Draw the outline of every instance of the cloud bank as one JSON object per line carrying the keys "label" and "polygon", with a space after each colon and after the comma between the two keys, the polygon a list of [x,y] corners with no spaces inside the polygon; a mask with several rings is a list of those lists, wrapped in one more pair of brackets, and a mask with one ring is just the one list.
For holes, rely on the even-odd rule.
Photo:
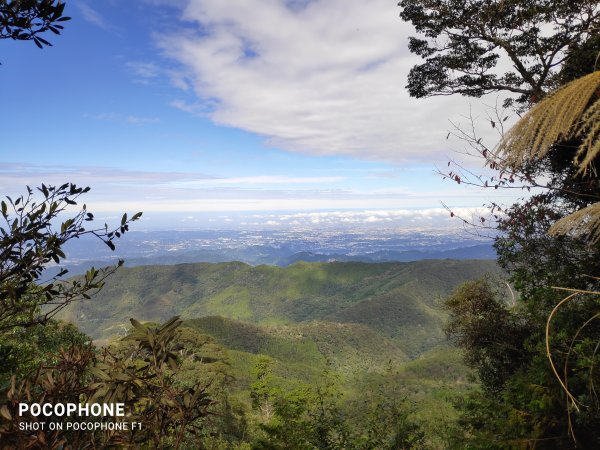
{"label": "cloud bank", "polygon": [[[448,195],[448,191],[423,191],[392,187],[372,189],[363,189],[345,185],[346,178],[333,176],[303,177],[284,175],[261,175],[241,177],[220,177],[209,174],[190,172],[157,172],[119,169],[115,167],[42,165],[11,163],[0,163],[0,190],[6,194],[14,197],[23,193],[23,186],[39,186],[41,182],[51,185],[60,185],[67,180],[82,186],[93,186],[92,191],[86,195],[86,202],[92,210],[109,212],[140,210],[149,212],[286,211],[316,211],[344,209],[385,210],[371,213],[359,220],[376,223],[388,221],[394,214],[399,217],[404,213],[390,213],[389,210],[420,208],[439,205],[439,199]],[[481,192],[465,190],[461,197],[461,206],[482,205]],[[325,221],[325,216],[316,213],[311,219]],[[336,218],[349,223],[351,216],[343,215]],[[284,221],[299,219],[292,216],[285,216]],[[457,202],[450,202],[455,207]]]}
{"label": "cloud bank", "polygon": [[365,0],[318,0],[312,1],[246,0],[233,4],[219,0],[189,0],[181,15],[189,26],[182,31],[157,35],[158,44],[165,54],[180,65],[172,81],[175,86],[188,88],[172,105],[186,111],[209,116],[215,122],[264,135],[272,146],[319,155],[343,155],[396,162],[442,157],[447,150],[446,135],[450,119],[469,112],[468,101],[459,97],[418,100],[409,97],[404,87],[409,69],[419,61],[407,51],[407,37],[415,32],[398,17],[399,9],[395,1]]}

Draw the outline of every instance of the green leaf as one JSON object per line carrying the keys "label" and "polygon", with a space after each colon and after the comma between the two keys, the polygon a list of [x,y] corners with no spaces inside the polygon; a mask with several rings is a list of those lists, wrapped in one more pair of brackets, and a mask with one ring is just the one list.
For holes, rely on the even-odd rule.
{"label": "green leaf", "polygon": [[140,331],[145,332],[147,331],[147,328],[138,321],[133,318],[130,318],[130,321],[134,328],[135,328]]}
{"label": "green leaf", "polygon": [[178,367],[176,359],[172,357],[169,357],[167,361],[169,366],[173,372],[177,372],[178,371]]}

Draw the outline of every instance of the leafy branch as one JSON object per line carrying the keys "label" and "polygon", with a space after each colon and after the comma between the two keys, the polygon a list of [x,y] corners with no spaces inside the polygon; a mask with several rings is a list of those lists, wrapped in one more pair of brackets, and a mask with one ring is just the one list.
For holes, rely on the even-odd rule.
{"label": "leafy branch", "polygon": [[58,216],[77,204],[78,197],[90,191],[89,187],[82,188],[70,183],[66,183],[59,187],[42,185],[37,189],[43,196],[42,201],[37,201],[33,189],[27,186],[27,194],[14,199],[8,197],[0,203],[0,213],[3,224],[0,228],[0,333],[19,326],[26,327],[46,323],[59,311],[74,300],[85,298],[102,288],[105,279],[113,273],[122,263],[100,270],[93,268],[87,271],[84,277],[67,282],[61,279],[69,271],[64,268],[48,280],[41,280],[45,268],[52,263],[59,264],[66,257],[63,248],[68,241],[90,234],[106,244],[111,250],[115,249],[114,241],[129,230],[129,224],[142,216],[141,211],[130,218],[124,213],[119,226],[109,229],[107,224],[97,228],[86,228],[87,223],[93,222],[94,217],[84,204],[74,216],[62,222],[58,221]]}

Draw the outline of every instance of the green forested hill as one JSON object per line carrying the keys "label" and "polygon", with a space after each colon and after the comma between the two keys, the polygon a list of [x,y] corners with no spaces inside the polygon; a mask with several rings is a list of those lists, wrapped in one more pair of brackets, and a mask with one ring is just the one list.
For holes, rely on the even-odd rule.
{"label": "green forested hill", "polygon": [[[460,284],[487,274],[502,276],[495,262],[476,260],[425,260],[411,263],[299,262],[288,267],[252,266],[239,262],[183,264],[172,266],[145,266],[121,269],[107,280],[105,288],[90,300],[75,302],[62,312],[62,318],[73,322],[97,340],[127,334],[130,316],[142,321],[161,322],[177,314],[184,319],[180,337],[186,348],[182,363],[182,380],[207,382],[220,414],[212,429],[224,448],[238,448],[222,441],[242,443],[266,435],[264,425],[289,427],[306,433],[324,420],[341,433],[343,427],[359,441],[371,433],[384,434],[394,430],[403,414],[408,414],[406,423],[416,423],[425,434],[425,448],[445,449],[453,433],[459,432],[455,402],[476,388],[458,350],[447,345],[443,330],[446,313],[441,306],[441,300]],[[278,408],[279,419],[271,421],[272,408]]]}
{"label": "green forested hill", "polygon": [[[325,329],[333,329],[331,323],[355,324],[363,327],[341,328],[331,335],[331,341],[344,341],[339,334],[374,332],[393,343],[399,351],[413,357],[431,348],[444,337],[441,329],[445,313],[438,308],[439,299],[465,280],[477,278],[487,273],[500,273],[493,261],[424,260],[410,263],[312,263],[300,262],[285,268],[270,266],[251,266],[237,262],[213,264],[207,263],[122,268],[108,280],[103,290],[91,300],[76,302],[63,312],[62,317],[75,323],[94,338],[105,338],[123,333],[131,316],[146,321],[163,321],[177,314],[188,320],[214,315],[237,320],[237,328],[250,327],[249,324],[275,326],[304,324],[303,334],[316,329],[323,348],[322,336],[327,335]],[[291,328],[273,328],[263,332],[271,339],[282,339],[281,333],[292,335]]]}
{"label": "green forested hill", "polygon": [[260,326],[217,316],[186,320],[185,325],[212,337],[222,345],[232,350],[255,354],[265,354],[287,364],[302,364],[321,369],[328,360],[336,370],[345,373],[360,371],[369,372],[384,372],[392,360],[395,367],[409,360],[405,353],[389,340],[364,325],[326,322],[311,322],[279,326]]}

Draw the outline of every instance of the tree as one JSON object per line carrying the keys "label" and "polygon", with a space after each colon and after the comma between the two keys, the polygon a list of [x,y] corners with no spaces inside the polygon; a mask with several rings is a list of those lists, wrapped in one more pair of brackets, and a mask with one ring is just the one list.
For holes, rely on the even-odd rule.
{"label": "tree", "polygon": [[[501,266],[508,270],[512,282],[519,292],[521,301],[511,310],[497,312],[497,301],[482,307],[480,292],[462,290],[447,302],[451,312],[450,329],[466,352],[466,359],[479,373],[484,391],[489,392],[490,374],[502,374],[493,397],[471,396],[464,407],[464,426],[480,443],[470,445],[489,448],[491,441],[508,445],[516,440],[528,446],[541,440],[551,448],[592,448],[600,445],[600,412],[594,387],[600,380],[594,368],[600,361],[596,350],[600,337],[598,296],[570,296],[565,303],[563,293],[555,288],[562,286],[577,294],[597,291],[600,284],[600,254],[597,206],[600,199],[600,180],[597,175],[598,139],[599,72],[594,72],[570,83],[550,94],[529,111],[504,137],[494,151],[480,150],[498,171],[496,185],[510,186],[514,179],[546,189],[503,210],[497,217],[497,236],[495,244]],[[512,322],[518,325],[514,332],[506,333],[504,317],[513,317]],[[465,307],[479,311],[471,321]],[[535,180],[543,176],[547,179],[545,185]],[[523,412],[518,422],[510,418]],[[497,352],[503,346],[513,350]]]}
{"label": "tree", "polygon": [[[178,379],[182,361],[177,355],[183,348],[177,341],[182,321],[176,316],[158,327],[131,320],[133,329],[116,348],[105,348],[100,355],[90,343],[61,349],[56,356],[54,363],[41,366],[37,371],[20,381],[13,377],[9,386],[0,392],[0,439],[4,448],[75,448],[82,449],[151,446],[155,448],[180,448],[186,441],[187,437],[201,429],[201,420],[207,416],[212,403],[202,382],[188,384]],[[99,432],[82,427],[69,428],[66,424],[72,419],[66,415],[57,417],[19,415],[18,406],[20,402],[37,403],[124,403],[128,423],[134,422],[139,426]],[[35,432],[19,425],[25,422],[61,422],[65,426],[54,428],[46,426]],[[98,420],[90,416],[89,421]]]}
{"label": "tree", "polygon": [[104,403],[123,402],[130,412],[130,420],[138,422],[142,426],[125,434],[112,441],[121,444],[132,444],[151,443],[157,448],[162,448],[168,441],[175,448],[179,448],[185,440],[187,433],[195,433],[202,428],[196,421],[209,415],[209,407],[213,403],[201,382],[196,382],[190,386],[179,382],[178,376],[182,361],[179,355],[184,348],[178,340],[182,322],[177,316],[160,325],[142,324],[134,319],[130,319],[134,329],[124,338],[125,344],[123,352],[115,352],[105,349],[100,360],[94,367],[93,373],[96,377],[96,382],[89,385],[89,390],[86,396],[89,402],[99,401]]}
{"label": "tree", "polygon": [[[552,286],[565,286],[578,291],[599,289],[600,253],[597,238],[596,204],[600,201],[600,182],[596,170],[598,162],[598,58],[598,15],[600,7],[597,1],[465,1],[404,1],[403,16],[429,39],[412,39],[410,48],[427,60],[412,69],[408,87],[413,96],[462,94],[476,97],[495,90],[520,94],[520,112],[537,103],[496,147],[487,147],[475,133],[458,133],[492,170],[490,177],[475,173],[461,166],[444,175],[457,182],[492,189],[537,189],[535,193],[510,206],[491,204],[491,213],[496,222],[492,225],[499,264],[509,272],[510,280],[519,293],[519,301],[512,307],[482,283],[464,287],[447,301],[451,311],[450,332],[465,351],[466,360],[479,372],[484,394],[469,395],[462,406],[465,437],[472,448],[525,448],[542,445],[546,448],[594,448],[600,445],[600,412],[593,386],[600,381],[593,368],[599,363],[597,349],[600,333],[597,296],[563,301],[564,295]],[[513,63],[513,72],[498,73],[499,50]],[[547,359],[546,332],[551,332],[552,366]],[[492,127],[502,128],[503,113],[490,121]],[[490,226],[482,217],[480,226]],[[552,330],[547,324],[552,317]]]}
{"label": "tree", "polygon": [[[409,50],[425,59],[424,63],[413,67],[409,74],[407,87],[411,96],[419,97],[459,94],[476,97],[495,91],[504,91],[518,95],[517,100],[521,105],[537,101],[556,85],[558,69],[579,50],[590,51],[584,45],[600,31],[600,8],[597,0],[538,0],[533,2],[525,0],[401,0],[399,4],[402,8],[401,17],[412,24],[425,38],[410,37]],[[509,61],[513,69],[502,71],[503,60]]]}
{"label": "tree", "polygon": [[525,339],[529,333],[524,322],[506,302],[506,287],[494,283],[489,279],[485,278],[460,285],[445,301],[445,306],[451,314],[445,328],[448,337],[465,351],[465,362],[477,371],[479,380],[485,393],[491,396],[500,395],[507,381],[523,364],[523,356],[528,355],[523,346]]}
{"label": "tree", "polygon": [[[344,402],[344,394],[341,389],[339,376],[327,369],[322,372],[319,383],[312,385],[301,383],[284,388],[276,385],[268,359],[260,358],[255,368],[255,381],[251,387],[254,408],[260,410],[261,415],[260,430],[253,443],[253,448],[266,450],[285,449],[355,449],[359,450],[376,449],[424,449],[426,444],[425,434],[418,423],[413,419],[414,411],[405,398],[398,395],[397,386],[389,386],[379,385],[376,392],[371,391],[361,392],[354,402]],[[265,399],[271,403],[271,413],[268,417],[264,414]]]}
{"label": "tree", "polygon": [[16,328],[0,336],[0,359],[3,363],[0,367],[0,386],[5,385],[14,374],[19,380],[36,371],[40,366],[49,365],[57,363],[56,356],[62,348],[69,348],[75,346],[82,346],[90,341],[89,337],[78,330],[74,325],[58,321],[52,320],[42,326],[35,326],[27,328]]}
{"label": "tree", "polygon": [[60,0],[0,0],[0,38],[5,39],[9,38],[15,40],[33,40],[36,45],[40,48],[44,46],[53,46],[50,42],[38,35],[49,31],[58,35],[64,27],[60,23],[71,19],[63,15],[65,3]]}
{"label": "tree", "polygon": [[32,189],[27,186],[27,194],[14,199],[8,197],[0,203],[0,214],[5,225],[0,228],[0,335],[18,327],[29,327],[46,323],[72,301],[84,298],[89,299],[92,294],[103,286],[104,280],[122,264],[99,270],[92,268],[83,277],[65,281],[61,278],[69,272],[65,268],[44,281],[45,268],[52,262],[58,265],[66,257],[63,248],[67,242],[90,234],[103,241],[111,250],[115,249],[114,241],[129,230],[129,224],[142,216],[141,211],[130,218],[124,214],[119,225],[110,231],[106,223],[103,227],[89,228],[83,226],[94,221],[93,213],[88,212],[85,204],[74,216],[58,224],[59,217],[69,208],[77,205],[78,198],[89,191],[90,187],[80,188],[73,184],[66,183],[58,187],[43,185],[37,189],[42,196],[41,201],[37,200]]}
{"label": "tree", "polygon": [[252,407],[260,412],[260,416],[262,421],[266,422],[270,421],[274,413],[273,397],[275,396],[272,385],[273,381],[272,369],[273,361],[269,358],[265,356],[261,356],[256,363],[252,370],[252,375],[254,380],[250,386],[250,393],[252,401]]}
{"label": "tree", "polygon": [[[459,338],[458,343],[466,352],[466,359],[478,370],[484,390],[490,384],[485,372],[502,372],[504,376],[497,397],[470,396],[463,406],[463,426],[482,448],[488,448],[491,442],[506,444],[516,439],[526,444],[544,440],[550,448],[594,448],[600,445],[600,411],[595,387],[600,381],[600,377],[594,369],[600,362],[598,353],[600,305],[599,297],[600,253],[598,238],[600,180],[597,175],[598,153],[598,116],[600,73],[594,72],[571,82],[545,98],[525,115],[502,140],[495,152],[503,170],[526,176],[544,170],[551,175],[548,185],[553,191],[535,195],[505,210],[505,216],[499,219],[499,230],[503,233],[496,241],[500,264],[509,270],[513,282],[521,294],[521,301],[508,313],[518,319],[524,332],[506,334],[493,302],[474,317],[481,323],[471,321],[462,306],[481,307],[479,299],[486,289],[478,289],[469,297],[457,292],[447,303],[451,310],[450,330]],[[494,354],[497,340],[503,345],[517,343],[521,349],[507,360],[505,352]],[[519,423],[509,418],[520,415]],[[510,363],[510,370],[506,370],[506,361]],[[565,299],[563,289],[570,294]],[[482,352],[487,359],[479,359]]]}
{"label": "tree", "polygon": [[[586,190],[579,189],[579,195],[587,194],[585,199],[574,206],[569,214],[563,216],[549,227],[548,233],[559,238],[573,237],[583,242],[589,252],[597,257],[600,252],[600,182],[597,171],[600,160],[600,71],[575,79],[543,100],[524,116],[511,130],[500,144],[498,152],[503,155],[507,164],[517,170],[546,157],[554,148],[567,142],[572,145],[570,165],[577,178],[586,184]],[[579,267],[578,275],[586,280],[574,286],[572,279],[563,285],[570,295],[555,304],[547,319],[545,337],[547,354],[553,371],[566,395],[566,410],[569,420],[569,431],[575,441],[584,434],[583,442],[600,442],[597,436],[590,438],[589,426],[579,430],[577,426],[583,423],[597,425],[600,420],[600,408],[594,386],[600,381],[600,377],[594,372],[594,366],[600,363],[597,350],[600,339],[600,327],[594,322],[600,315],[600,267],[597,259]],[[555,328],[551,332],[551,320]],[[573,418],[571,412],[578,412]],[[563,314],[557,318],[558,311]]]}
{"label": "tree", "polygon": [[[598,162],[600,162],[600,71],[596,71],[569,83],[538,104],[510,130],[499,145],[498,152],[509,167],[519,170],[546,157],[558,143],[567,142],[573,146],[574,155],[571,161],[572,169],[576,170],[575,176],[579,176],[583,181],[587,180],[590,187],[597,183]],[[592,245],[600,241],[600,198],[591,197],[591,203],[554,223],[549,231],[553,235],[573,233],[587,236]],[[580,197],[585,192],[579,192]]]}

